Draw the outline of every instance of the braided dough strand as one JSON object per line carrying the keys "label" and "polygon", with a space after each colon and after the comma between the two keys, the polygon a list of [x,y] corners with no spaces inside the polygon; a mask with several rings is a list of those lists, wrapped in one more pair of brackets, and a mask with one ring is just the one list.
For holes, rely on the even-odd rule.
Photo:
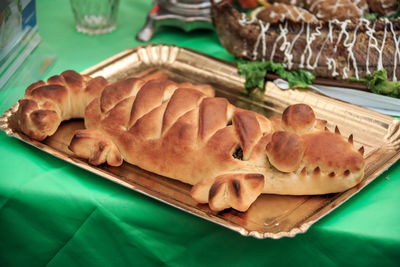
{"label": "braided dough strand", "polygon": [[22,132],[35,139],[42,140],[51,135],[55,132],[62,121],[74,118],[83,118],[85,109],[88,103],[94,98],[99,95],[103,89],[108,83],[105,79],[101,77],[92,78],[80,74],[72,70],[68,70],[58,75],[50,77],[47,82],[41,81],[34,83],[27,88],[24,96],[19,102],[19,108],[17,112],[18,124]]}
{"label": "braided dough strand", "polygon": [[[37,139],[56,130],[60,121],[75,117],[84,117],[86,129],[77,131],[74,135],[69,147],[76,155],[95,165],[106,163],[113,166],[120,166],[124,160],[145,170],[193,185],[191,196],[200,203],[208,203],[212,210],[219,211],[230,207],[245,212],[261,193],[301,195],[306,194],[323,194],[344,191],[360,182],[364,174],[364,161],[362,153],[354,149],[352,135],[347,141],[338,130],[331,132],[325,129],[326,122],[316,119],[313,110],[305,104],[290,105],[280,117],[267,118],[255,112],[233,106],[224,98],[214,97],[214,90],[208,85],[179,84],[168,80],[144,80],[131,78],[108,85],[100,79],[74,75],[77,73],[66,72],[45,82],[39,82],[28,87],[25,97],[21,101],[17,116],[25,133]],[[35,118],[34,112],[44,113],[38,127]],[[50,130],[36,134],[38,128]]]}

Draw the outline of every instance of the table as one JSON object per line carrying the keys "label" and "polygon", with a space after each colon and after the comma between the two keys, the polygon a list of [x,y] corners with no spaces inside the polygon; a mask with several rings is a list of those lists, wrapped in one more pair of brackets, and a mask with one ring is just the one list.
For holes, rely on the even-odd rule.
{"label": "table", "polygon": [[[252,237],[247,237],[169,206],[80,169],[0,132],[0,266],[160,266],[164,265],[173,266],[298,266],[400,266],[400,161],[395,164],[355,196],[311,227],[305,234],[300,234],[293,238],[259,240]],[[53,0],[41,0],[37,2],[38,24],[42,42],[9,83],[0,90],[0,113],[4,112],[22,96],[27,85],[39,79],[46,79],[67,69],[81,71],[123,50],[145,44],[136,40],[135,36],[144,23],[146,14],[152,7],[152,0],[122,0],[119,11],[117,30],[109,34],[98,36],[87,36],[75,31],[69,1]],[[219,43],[215,32],[208,30],[196,30],[188,33],[175,28],[162,28],[150,42],[177,45],[190,48],[230,62],[236,61]],[[52,58],[56,59],[45,72],[39,70]]]}

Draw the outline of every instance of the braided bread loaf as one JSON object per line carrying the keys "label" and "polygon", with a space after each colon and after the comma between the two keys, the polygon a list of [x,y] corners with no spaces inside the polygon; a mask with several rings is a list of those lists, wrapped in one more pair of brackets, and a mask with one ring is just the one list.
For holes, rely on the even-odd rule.
{"label": "braided bread loaf", "polygon": [[47,82],[41,81],[32,84],[26,89],[24,97],[19,102],[19,108],[16,116],[18,120],[19,130],[31,137],[38,140],[42,140],[51,135],[54,134],[61,122],[73,118],[82,118],[86,107],[95,97],[99,96],[103,88],[109,83],[102,77],[97,77],[93,79],[88,76],[81,75],[74,71],[69,70],[57,75],[50,77]]}
{"label": "braided bread loaf", "polygon": [[[299,104],[288,107],[281,117],[267,118],[257,113],[235,107],[223,98],[214,97],[213,89],[206,85],[178,84],[168,80],[158,80],[144,81],[133,77],[125,80],[111,84],[96,92],[100,93],[86,107],[84,115],[86,129],[77,131],[72,139],[69,147],[77,156],[87,159],[93,164],[107,163],[116,166],[121,165],[123,160],[149,171],[193,185],[191,193],[194,199],[201,203],[209,203],[211,209],[217,211],[231,207],[244,212],[261,193],[292,194],[321,194],[343,191],[357,184],[363,178],[364,162],[362,154],[353,148],[351,136],[347,142],[338,132],[332,133],[325,129],[325,122],[316,119],[312,109],[307,105]],[[46,112],[56,112],[60,118],[70,118],[78,114],[73,111],[65,92],[65,99],[57,101]],[[29,86],[26,97],[19,102],[33,101],[38,94],[38,101],[50,101],[42,96],[50,96],[52,86],[42,85],[33,90]],[[73,92],[70,96],[81,97],[93,81],[87,83],[81,82],[81,93]],[[49,119],[41,122],[41,126],[48,123],[45,128],[53,129],[59,121]],[[25,108],[21,107],[17,115],[21,124],[25,123]],[[28,135],[32,133],[30,124],[19,127]],[[65,90],[78,90],[72,86],[65,86]],[[61,74],[65,81],[66,73]],[[72,102],[81,100],[72,98]],[[43,93],[35,93],[36,89]]]}

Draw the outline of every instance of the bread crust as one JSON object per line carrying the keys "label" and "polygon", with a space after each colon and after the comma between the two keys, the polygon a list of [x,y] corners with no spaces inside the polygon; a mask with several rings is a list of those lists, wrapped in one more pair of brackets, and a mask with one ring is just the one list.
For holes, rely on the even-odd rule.
{"label": "bread crust", "polygon": [[[151,80],[129,79],[105,86],[101,79],[84,77],[68,82],[69,74],[65,73],[45,83],[41,82],[29,87],[16,115],[25,134],[41,140],[44,134],[51,135],[62,120],[80,116],[84,118],[86,129],[76,132],[69,147],[76,155],[95,165],[106,163],[118,167],[123,160],[146,170],[193,185],[191,194],[197,202],[210,204],[210,209],[218,211],[231,207],[240,211],[246,211],[260,193],[289,194],[323,194],[343,191],[359,183],[363,177],[364,163],[363,156],[337,132],[330,132],[324,129],[324,122],[315,119],[315,115],[309,106],[302,104],[290,106],[285,110],[282,116],[269,119],[255,112],[238,108],[230,104],[226,99],[215,97],[213,89],[207,85],[178,84],[168,80]],[[86,108],[80,107],[79,113],[73,105],[73,101],[87,103]],[[34,134],[30,127],[34,123],[41,135]],[[99,88],[91,87],[95,82]],[[79,97],[87,97],[84,102]],[[74,72],[70,77],[77,77]]]}
{"label": "bread crust", "polygon": [[19,102],[19,108],[16,114],[20,131],[37,140],[42,140],[51,135],[57,130],[59,125],[62,121],[74,118],[82,118],[86,107],[95,97],[99,96],[104,88],[109,83],[102,77],[92,78],[88,76],[82,75],[72,70],[68,70],[58,75],[52,76],[46,82],[40,81],[33,83],[26,89],[24,97]]}

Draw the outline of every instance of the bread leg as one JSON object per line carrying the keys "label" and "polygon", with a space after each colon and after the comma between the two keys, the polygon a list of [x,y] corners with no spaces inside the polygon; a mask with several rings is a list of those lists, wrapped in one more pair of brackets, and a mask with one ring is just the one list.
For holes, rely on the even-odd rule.
{"label": "bread leg", "polygon": [[87,159],[90,164],[97,165],[107,162],[108,165],[115,166],[119,166],[123,163],[123,158],[118,149],[109,137],[96,130],[90,129],[86,129],[82,130],[79,130],[75,132],[70,144],[69,149],[76,155],[81,158]]}
{"label": "bread leg", "polygon": [[237,174],[231,174],[221,175],[217,177],[205,179],[194,185],[191,191],[191,194],[194,199],[200,203],[209,203],[210,209],[214,211],[220,211],[231,207],[240,211],[246,211],[249,207],[257,198],[261,194],[264,187],[264,176],[260,174],[239,173]]}

